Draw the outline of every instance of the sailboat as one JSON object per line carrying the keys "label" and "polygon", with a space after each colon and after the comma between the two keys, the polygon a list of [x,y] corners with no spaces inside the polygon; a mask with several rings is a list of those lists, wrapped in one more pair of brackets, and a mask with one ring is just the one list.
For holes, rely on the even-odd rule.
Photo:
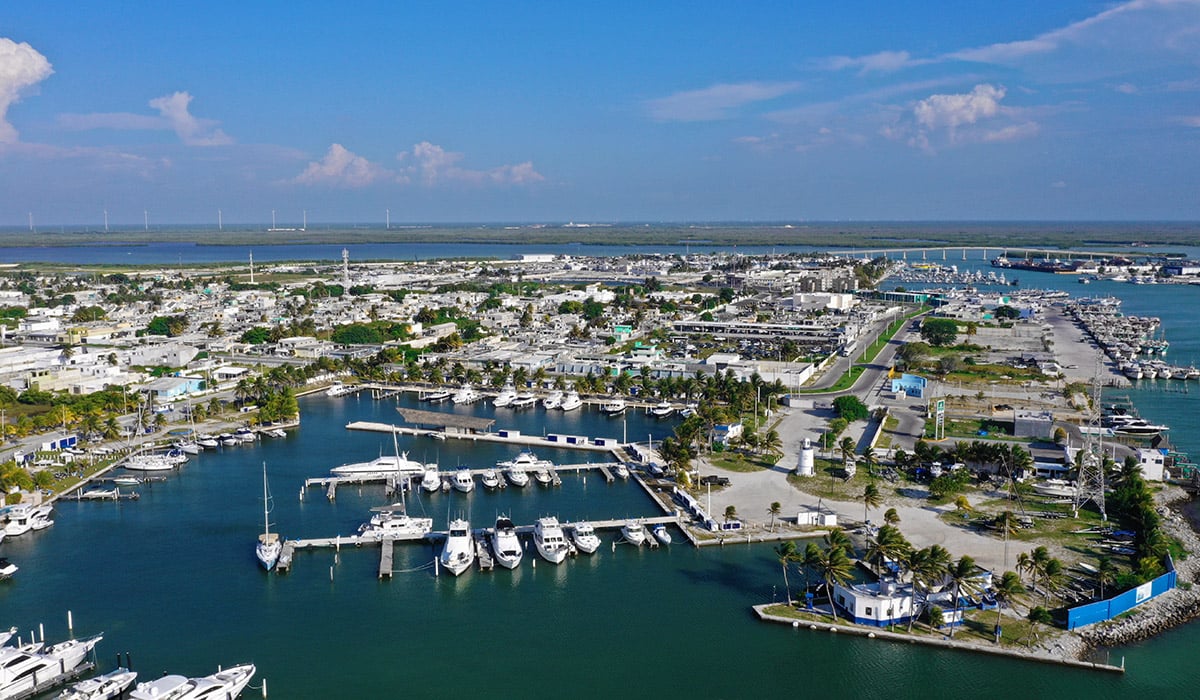
{"label": "sailboat", "polygon": [[269,528],[269,520],[270,504],[267,481],[266,466],[264,461],[263,466],[263,491],[264,513],[264,532],[259,535],[256,547],[256,556],[266,571],[273,569],[280,555],[282,546],[278,533],[270,533]]}

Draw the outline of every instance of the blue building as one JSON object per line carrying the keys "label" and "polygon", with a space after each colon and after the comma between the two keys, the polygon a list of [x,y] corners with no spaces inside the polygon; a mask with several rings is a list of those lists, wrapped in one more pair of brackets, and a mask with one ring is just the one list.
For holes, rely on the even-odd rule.
{"label": "blue building", "polygon": [[892,378],[891,391],[898,394],[901,393],[914,398],[923,399],[927,381],[924,377],[904,373],[898,378]]}

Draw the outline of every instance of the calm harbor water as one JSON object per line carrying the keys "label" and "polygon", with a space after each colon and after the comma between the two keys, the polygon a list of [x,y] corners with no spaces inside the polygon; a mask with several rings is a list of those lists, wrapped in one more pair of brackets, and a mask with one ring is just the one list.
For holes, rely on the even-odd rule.
{"label": "calm harbor water", "polygon": [[[256,565],[251,547],[261,524],[261,465],[266,462],[275,499],[272,520],[287,537],[349,535],[383,499],[382,487],[342,488],[333,504],[317,489],[298,499],[303,480],[344,462],[365,460],[391,451],[390,436],[345,430],[352,420],[395,421],[394,400],[303,398],[303,426],[287,438],[200,456],[132,503],[60,503],[55,527],[0,544],[0,552],[22,566],[17,579],[0,584],[0,624],[30,630],[44,621],[49,638],[66,636],[66,610],[73,610],[77,635],[105,631],[99,659],[107,669],[117,653],[129,651],[143,675],[211,673],[217,666],[252,660],[276,698],[372,698],[389,692],[420,697],[522,696],[739,698],[791,694],[892,698],[928,697],[930,693],[998,697],[1021,693],[1068,698],[1111,698],[1194,691],[1193,650],[1200,647],[1200,625],[1189,625],[1145,643],[1114,651],[1114,662],[1124,655],[1129,671],[1124,677],[765,625],[752,620],[748,605],[783,598],[781,575],[768,545],[697,549],[678,544],[652,551],[610,546],[611,532],[598,554],[555,567],[528,557],[519,570],[436,577],[427,566],[435,554],[429,545],[398,545],[393,580],[377,581],[378,549],[344,548],[337,557],[330,550],[298,553],[291,574],[266,576]],[[489,524],[500,511],[523,523],[547,513],[564,519],[650,515],[656,508],[635,483],[606,484],[594,475],[565,475],[562,489],[438,494],[409,503],[410,513],[427,513],[442,528],[448,514],[468,513],[476,525]],[[1161,316],[1175,362],[1200,361],[1200,330],[1191,320],[1200,289],[1103,283],[1082,287],[1072,278],[1024,273],[1022,287],[1060,287],[1077,294],[1115,294],[1125,299],[1125,312]],[[565,417],[537,409],[519,414],[498,410],[498,425],[530,433],[557,432],[659,440],[672,426],[631,413],[625,423],[583,410]],[[1200,455],[1200,386],[1179,394],[1162,384],[1129,392],[1146,418],[1171,424],[1171,438],[1181,449]],[[517,451],[489,444],[402,438],[401,447],[415,459],[482,467]],[[559,462],[587,462],[587,452],[538,451]],[[488,416],[493,410],[481,404],[464,411]]]}

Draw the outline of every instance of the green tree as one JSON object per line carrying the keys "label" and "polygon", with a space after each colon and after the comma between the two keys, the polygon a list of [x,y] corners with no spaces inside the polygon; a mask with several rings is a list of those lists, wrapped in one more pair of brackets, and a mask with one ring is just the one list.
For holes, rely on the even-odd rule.
{"label": "green tree", "polygon": [[999,644],[1001,637],[1001,616],[1004,606],[1010,605],[1026,593],[1025,589],[1018,574],[1012,571],[1005,571],[999,580],[993,582],[993,593],[997,603],[997,616],[994,631],[995,643]]}
{"label": "green tree", "polygon": [[851,394],[847,394],[836,398],[833,402],[833,407],[837,416],[844,419],[849,422],[866,419],[869,415],[869,411],[866,405],[856,396]]}
{"label": "green tree", "polygon": [[797,558],[797,552],[793,541],[787,540],[776,546],[774,550],[781,567],[785,584],[785,592],[788,606],[792,606],[792,600],[790,596],[790,587],[787,574],[788,566]]}
{"label": "green tree", "polygon": [[1031,624],[1031,632],[1035,640],[1039,639],[1038,631],[1041,626],[1048,625],[1053,622],[1053,618],[1049,610],[1043,606],[1038,606],[1031,608],[1027,614],[1026,618]]}
{"label": "green tree", "polygon": [[890,508],[885,511],[883,518],[886,524],[891,525],[899,524],[901,520],[897,510],[894,508]]}
{"label": "green tree", "polygon": [[737,513],[735,505],[730,505],[725,508],[724,514],[724,518],[726,522],[727,522],[737,519]]}
{"label": "green tree", "polygon": [[[959,620],[960,600],[964,593],[970,593],[978,590],[978,576],[974,559],[964,554],[958,561],[947,567],[946,573],[954,591],[954,601],[955,619]],[[956,624],[951,628],[950,637],[954,638]]]}
{"label": "green tree", "polygon": [[829,599],[831,611],[836,621],[838,616],[835,601],[834,586],[843,584],[852,576],[853,566],[846,549],[841,546],[833,546],[824,550],[818,560],[816,567],[824,585],[826,593]]}
{"label": "green tree", "polygon": [[864,505],[864,522],[868,521],[868,513],[870,508],[878,508],[882,503],[882,495],[877,486],[873,483],[868,483],[865,488],[862,498]]}
{"label": "green tree", "polygon": [[941,318],[926,318],[921,327],[921,337],[933,347],[943,347],[951,345],[955,342],[958,332],[957,323],[951,319]]}
{"label": "green tree", "polygon": [[944,617],[943,610],[938,606],[935,605],[930,607],[928,612],[929,628],[931,634],[944,625]]}

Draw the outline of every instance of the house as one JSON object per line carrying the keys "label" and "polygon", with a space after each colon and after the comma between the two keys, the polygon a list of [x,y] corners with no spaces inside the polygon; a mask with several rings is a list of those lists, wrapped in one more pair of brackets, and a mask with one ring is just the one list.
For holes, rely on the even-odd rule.
{"label": "house", "polygon": [[833,511],[824,507],[809,507],[800,510],[797,514],[796,519],[797,525],[804,526],[837,527],[838,522],[838,515]]}
{"label": "house", "polygon": [[1046,439],[1053,439],[1054,417],[1050,411],[1037,411],[1015,410],[1014,415],[1014,437],[1032,437]]}
{"label": "house", "polygon": [[913,589],[912,584],[902,584],[891,578],[885,577],[875,583],[853,584],[849,585],[833,584],[833,602],[846,613],[854,623],[879,627],[884,627],[894,624],[906,624],[915,613]]}
{"label": "house", "polygon": [[1138,449],[1136,454],[1142,474],[1143,478],[1148,481],[1163,481],[1166,477],[1165,467],[1166,459],[1166,450],[1158,449]]}
{"label": "house", "polygon": [[728,447],[732,441],[742,436],[744,431],[744,425],[740,422],[728,424],[721,424],[714,426],[714,441]]}
{"label": "house", "polygon": [[175,377],[169,376],[155,379],[144,385],[143,390],[154,395],[155,399],[159,401],[168,401],[181,396],[198,392],[202,390],[204,382],[203,378],[189,377]]}
{"label": "house", "polygon": [[907,396],[920,399],[924,397],[927,384],[926,378],[915,375],[904,373],[898,378],[891,379],[891,391],[896,394],[903,394]]}

